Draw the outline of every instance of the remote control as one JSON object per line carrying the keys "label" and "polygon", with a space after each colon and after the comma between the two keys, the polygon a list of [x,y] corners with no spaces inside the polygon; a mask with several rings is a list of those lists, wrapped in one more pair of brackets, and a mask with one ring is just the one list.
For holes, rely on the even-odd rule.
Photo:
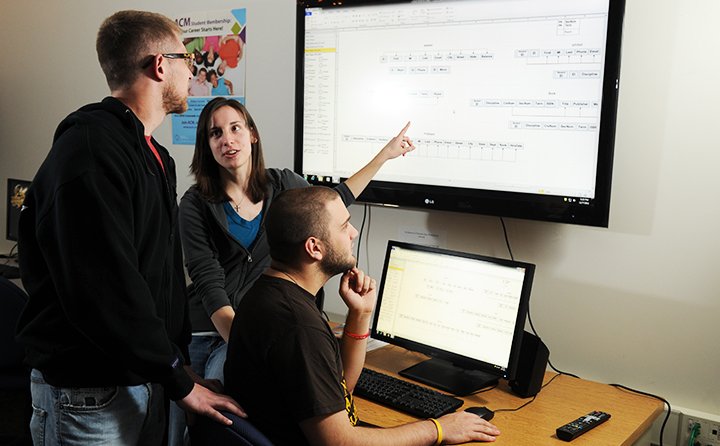
{"label": "remote control", "polygon": [[556,429],[556,434],[559,439],[568,442],[574,439],[601,424],[608,420],[611,416],[610,414],[600,411],[593,411],[579,418]]}

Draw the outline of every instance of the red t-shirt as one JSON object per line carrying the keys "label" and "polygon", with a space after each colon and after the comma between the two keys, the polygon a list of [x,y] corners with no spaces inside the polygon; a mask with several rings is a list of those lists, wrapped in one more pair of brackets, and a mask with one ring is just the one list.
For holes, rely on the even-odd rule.
{"label": "red t-shirt", "polygon": [[160,156],[157,150],[151,141],[151,136],[146,135],[145,138],[150,148],[158,162],[164,173],[165,171],[164,165]]}

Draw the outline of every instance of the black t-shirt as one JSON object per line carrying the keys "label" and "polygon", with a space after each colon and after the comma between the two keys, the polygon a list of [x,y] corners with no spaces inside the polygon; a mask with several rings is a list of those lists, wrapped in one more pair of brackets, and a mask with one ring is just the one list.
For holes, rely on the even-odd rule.
{"label": "black t-shirt", "polygon": [[238,306],[230,334],[225,371],[225,390],[242,405],[249,415],[249,421],[268,436],[277,446],[308,444],[299,426],[299,422],[316,416],[327,415],[346,410],[351,424],[357,423],[352,396],[348,393],[344,382],[342,364],[338,342],[314,302],[314,296],[295,284],[286,280],[262,275]]}

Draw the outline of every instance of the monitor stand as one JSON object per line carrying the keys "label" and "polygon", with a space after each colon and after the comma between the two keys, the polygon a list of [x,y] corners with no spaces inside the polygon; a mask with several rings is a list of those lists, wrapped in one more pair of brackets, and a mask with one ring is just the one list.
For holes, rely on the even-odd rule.
{"label": "monitor stand", "polygon": [[486,387],[494,385],[498,383],[498,377],[492,374],[476,370],[468,370],[441,359],[432,358],[405,369],[399,372],[401,376],[409,378],[448,392],[458,396],[464,396]]}

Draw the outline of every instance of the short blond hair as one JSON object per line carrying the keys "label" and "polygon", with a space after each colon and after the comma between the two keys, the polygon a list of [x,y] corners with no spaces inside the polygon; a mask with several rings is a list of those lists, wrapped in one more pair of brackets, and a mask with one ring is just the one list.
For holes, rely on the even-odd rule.
{"label": "short blond hair", "polygon": [[165,51],[172,40],[181,36],[182,30],[174,21],[160,14],[146,11],[125,10],[116,13],[105,19],[99,29],[96,42],[96,48],[99,62],[111,91],[130,86],[137,79],[144,61],[155,54]]}

